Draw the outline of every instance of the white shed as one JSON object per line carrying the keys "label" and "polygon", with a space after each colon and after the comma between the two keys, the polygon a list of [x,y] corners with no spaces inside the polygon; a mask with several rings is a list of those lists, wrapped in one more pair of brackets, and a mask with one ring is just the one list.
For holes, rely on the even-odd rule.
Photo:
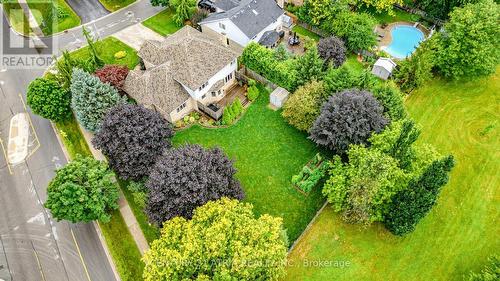
{"label": "white shed", "polygon": [[382,79],[387,80],[392,73],[393,70],[396,66],[396,64],[392,59],[388,58],[382,58],[382,57],[377,60],[373,66],[372,70],[372,74]]}
{"label": "white shed", "polygon": [[279,87],[278,87],[271,93],[270,97],[270,101],[271,105],[277,108],[281,108],[288,98],[289,94],[289,93],[286,89]]}

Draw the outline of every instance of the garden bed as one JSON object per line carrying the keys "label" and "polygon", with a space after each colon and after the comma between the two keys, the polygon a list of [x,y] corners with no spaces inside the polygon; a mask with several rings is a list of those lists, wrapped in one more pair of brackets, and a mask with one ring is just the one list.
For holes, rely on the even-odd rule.
{"label": "garden bed", "polygon": [[328,162],[323,160],[322,156],[318,152],[302,169],[299,173],[293,176],[291,180],[294,187],[301,193],[306,196],[320,183],[325,176],[329,167]]}

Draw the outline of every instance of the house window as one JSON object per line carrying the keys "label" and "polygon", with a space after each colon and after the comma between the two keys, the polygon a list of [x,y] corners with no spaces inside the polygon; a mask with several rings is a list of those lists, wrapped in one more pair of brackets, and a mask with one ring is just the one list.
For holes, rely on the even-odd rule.
{"label": "house window", "polygon": [[219,97],[222,93],[222,90],[220,88],[218,91],[218,92]]}
{"label": "house window", "polygon": [[206,98],[206,94],[204,94],[204,96],[203,94],[201,98],[204,99]]}
{"label": "house window", "polygon": [[187,101],[184,102],[184,103],[179,106],[176,110],[177,114],[178,113],[184,109],[184,107],[185,109],[187,105]]}
{"label": "house window", "polygon": [[216,97],[216,92],[214,90],[212,93],[211,91],[212,97]]}
{"label": "house window", "polygon": [[219,23],[219,27],[224,30],[225,30],[225,25],[223,23]]}
{"label": "house window", "polygon": [[205,83],[201,86],[200,86],[198,90],[200,91],[208,85],[208,81]]}
{"label": "house window", "polygon": [[224,80],[225,82],[226,83],[232,79],[233,75],[232,71],[230,74],[226,76]]}
{"label": "house window", "polygon": [[226,44],[229,46],[230,43],[228,38],[226,38]]}

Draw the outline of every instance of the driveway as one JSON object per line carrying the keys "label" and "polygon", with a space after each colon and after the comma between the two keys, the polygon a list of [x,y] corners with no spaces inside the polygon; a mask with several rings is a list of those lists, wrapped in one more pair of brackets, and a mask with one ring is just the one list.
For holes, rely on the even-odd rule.
{"label": "driveway", "polygon": [[66,1],[80,17],[83,25],[84,24],[100,18],[110,13],[108,12],[98,0],[66,0]]}
{"label": "driveway", "polygon": [[116,38],[137,50],[139,50],[142,44],[147,40],[152,40],[163,41],[164,37],[141,24],[142,23],[138,23],[122,30],[112,35]]}

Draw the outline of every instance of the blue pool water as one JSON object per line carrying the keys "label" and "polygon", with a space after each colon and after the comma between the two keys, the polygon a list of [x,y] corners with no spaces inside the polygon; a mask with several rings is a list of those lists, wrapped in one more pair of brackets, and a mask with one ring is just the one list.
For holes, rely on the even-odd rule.
{"label": "blue pool water", "polygon": [[416,28],[411,26],[403,25],[400,25],[393,27],[391,31],[392,41],[388,47],[384,50],[391,55],[396,58],[402,59],[412,54],[419,44],[424,38],[423,32]]}

